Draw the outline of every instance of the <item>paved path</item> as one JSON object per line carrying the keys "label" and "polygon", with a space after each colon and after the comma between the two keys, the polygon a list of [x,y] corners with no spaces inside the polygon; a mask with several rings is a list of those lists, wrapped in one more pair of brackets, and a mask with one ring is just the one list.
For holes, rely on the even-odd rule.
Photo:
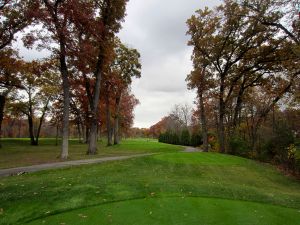
{"label": "paved path", "polygon": [[105,157],[101,158],[93,159],[81,160],[71,161],[59,162],[42,164],[30,166],[5,169],[0,169],[0,177],[10,176],[15,175],[39,171],[66,167],[82,165],[87,164],[93,164],[106,162],[110,161],[114,161],[127,159],[140,157],[153,155],[155,153],[149,153],[145,154],[141,154],[126,156]]}
{"label": "paved path", "polygon": [[184,150],[184,152],[202,152],[202,150],[198,148],[190,147],[186,147]]}

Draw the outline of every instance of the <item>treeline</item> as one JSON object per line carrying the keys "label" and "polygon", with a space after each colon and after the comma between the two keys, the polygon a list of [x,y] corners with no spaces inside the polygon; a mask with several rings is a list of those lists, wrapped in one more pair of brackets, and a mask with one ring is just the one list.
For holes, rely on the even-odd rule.
{"label": "treeline", "polygon": [[186,104],[177,104],[172,108],[170,114],[154,125],[149,128],[149,134],[154,138],[158,138],[159,142],[168,143],[170,144],[199,147],[203,142],[201,132],[199,128],[193,125],[194,120],[193,115],[194,111],[190,105]]}
{"label": "treeline", "polygon": [[[139,102],[131,92],[131,84],[134,77],[139,78],[141,74],[140,53],[135,49],[129,47],[120,41],[116,36],[121,27],[121,23],[124,19],[127,0],[113,0],[93,1],[68,0],[64,1],[52,0],[11,0],[0,2],[0,98],[0,131],[2,137],[2,121],[5,121],[4,125],[19,121],[27,120],[28,134],[32,145],[38,145],[39,138],[45,121],[53,126],[62,139],[61,159],[68,158],[68,140],[70,136],[70,129],[75,126],[80,140],[88,144],[87,154],[96,154],[98,134],[106,132],[108,145],[118,144],[122,135],[130,128],[133,122],[133,109]],[[49,57],[32,61],[27,61],[20,57],[18,51],[14,46],[17,37],[22,39],[25,47],[47,50],[49,53]]]}
{"label": "treeline", "polygon": [[[300,37],[300,20],[297,0],[281,1],[224,0],[223,4],[213,9],[206,8],[202,10],[198,10],[187,22],[190,40],[188,44],[193,47],[192,59],[194,68],[186,79],[189,88],[197,91],[197,117],[203,138],[203,150],[208,151],[213,146],[218,152],[242,155],[248,157],[281,164],[293,169],[297,166],[297,138],[299,138],[299,129],[300,119],[299,115],[300,67],[300,53],[299,49]],[[209,139],[209,132],[215,134],[215,142],[212,146]],[[290,122],[290,117],[294,118]]]}
{"label": "treeline", "polygon": [[191,136],[190,133],[188,130],[182,130],[180,134],[173,132],[169,131],[165,133],[160,134],[158,138],[159,142],[177,145],[190,146],[196,147],[202,145],[203,141],[202,140],[201,134],[197,133],[193,133]]}

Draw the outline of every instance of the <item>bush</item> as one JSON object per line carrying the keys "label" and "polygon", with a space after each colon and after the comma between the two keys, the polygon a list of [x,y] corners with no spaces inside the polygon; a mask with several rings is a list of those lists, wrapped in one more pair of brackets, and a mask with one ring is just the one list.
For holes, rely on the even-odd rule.
{"label": "bush", "polygon": [[267,141],[267,142],[264,146],[261,153],[264,154],[271,159],[278,163],[289,163],[289,146],[294,143],[294,138],[292,130],[284,123],[280,122],[275,128],[274,133],[271,139]]}
{"label": "bush", "polygon": [[238,136],[233,136],[235,137],[230,138],[229,143],[229,153],[232,154],[242,156],[249,156],[250,152],[250,147],[247,141]]}
{"label": "bush", "polygon": [[191,139],[190,141],[190,135],[188,130],[186,129],[184,130],[183,130],[181,134],[181,138],[180,142],[182,142],[179,144],[187,146],[191,145],[190,144]]}
{"label": "bush", "polygon": [[179,145],[180,144],[180,140],[178,134],[177,133],[173,133],[172,136],[172,143],[171,144]]}
{"label": "bush", "polygon": [[218,152],[220,147],[220,145],[218,141],[217,136],[215,133],[209,132],[208,135],[208,142],[211,147],[211,151],[216,152]]}
{"label": "bush", "polygon": [[162,134],[159,134],[158,141],[163,143],[164,141],[164,134],[160,133]]}
{"label": "bush", "polygon": [[296,147],[296,150],[294,164],[294,170],[298,173],[300,173],[300,149]]}
{"label": "bush", "polygon": [[159,142],[165,143],[178,145],[180,144],[180,140],[178,134],[176,133],[171,132],[167,131],[166,133],[163,133],[159,135]]}
{"label": "bush", "polygon": [[193,133],[191,139],[191,146],[195,147],[199,146],[203,144],[202,135],[198,133]]}

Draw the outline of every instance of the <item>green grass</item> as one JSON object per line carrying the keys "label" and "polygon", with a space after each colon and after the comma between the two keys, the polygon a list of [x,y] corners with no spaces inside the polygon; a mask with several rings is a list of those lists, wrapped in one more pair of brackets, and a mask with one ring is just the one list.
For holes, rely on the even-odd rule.
{"label": "green grass", "polygon": [[189,154],[184,156],[186,157],[182,157],[182,155],[178,154],[162,154],[155,156],[155,158],[161,160],[166,161],[172,163],[188,164],[205,165],[242,165],[250,162],[252,162],[247,159],[234,156],[228,157],[228,155],[221,154],[215,153],[204,154],[202,153],[197,153],[193,154]]}
{"label": "green grass", "polygon": [[[40,139],[40,146],[31,146],[29,139],[2,139],[3,148],[0,148],[0,168],[5,168],[25,166],[44,163],[62,161],[59,159],[60,151],[60,145],[55,146],[55,139]],[[122,141],[122,144],[114,146],[107,147],[105,142],[98,142],[98,154],[95,156],[88,156],[86,153],[88,146],[85,144],[81,144],[76,140],[70,140],[69,155],[69,160],[87,159],[100,157],[113,156],[128,155],[153,152],[172,152],[182,150],[182,147],[163,144],[151,139],[127,139]]]}
{"label": "green grass", "polygon": [[[47,225],[60,224],[71,224],[75,225],[86,224],[126,224],[131,225],[152,224],[160,225],[165,224],[200,225],[198,224],[213,225],[217,224],[228,225],[236,224],[249,225],[267,225],[300,224],[300,214],[298,210],[269,205],[250,202],[245,202],[221,199],[186,197],[188,198],[151,198],[116,202],[109,204],[104,204],[99,206],[76,210],[37,220],[29,224],[36,225],[43,224]],[[179,204],[181,207],[174,207]]]}
{"label": "green grass", "polygon": [[[243,224],[256,225],[295,225],[300,224],[300,183],[296,180],[282,175],[272,166],[233,156],[213,153],[162,153],[157,155],[130,160],[110,162],[97,165],[89,165],[64,169],[45,171],[19,176],[0,179],[0,207],[4,211],[0,212],[0,224],[67,224],[77,225],[84,224],[146,225],[153,224],[166,225],[189,224],[206,225],[213,224],[238,225]],[[156,146],[163,148],[163,144],[151,143]],[[144,142],[139,141],[133,141],[138,146]],[[166,144],[165,148],[170,148]]]}

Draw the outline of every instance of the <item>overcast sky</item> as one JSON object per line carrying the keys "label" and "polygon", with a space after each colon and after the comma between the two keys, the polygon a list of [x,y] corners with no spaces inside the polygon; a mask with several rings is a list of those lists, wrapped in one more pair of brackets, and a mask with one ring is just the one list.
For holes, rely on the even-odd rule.
{"label": "overcast sky", "polygon": [[136,48],[141,53],[142,71],[142,78],[134,81],[132,90],[135,95],[140,101],[135,111],[134,127],[149,127],[159,121],[161,118],[169,113],[173,105],[180,103],[187,103],[192,105],[196,96],[194,92],[187,90],[185,79],[187,75],[192,69],[192,65],[190,60],[192,49],[187,46],[188,36],[185,35],[187,31],[186,20],[198,9],[207,6],[212,7],[220,3],[220,0],[130,0],[127,7],[127,15],[123,24],[123,28],[119,35],[122,41],[132,47]]}

